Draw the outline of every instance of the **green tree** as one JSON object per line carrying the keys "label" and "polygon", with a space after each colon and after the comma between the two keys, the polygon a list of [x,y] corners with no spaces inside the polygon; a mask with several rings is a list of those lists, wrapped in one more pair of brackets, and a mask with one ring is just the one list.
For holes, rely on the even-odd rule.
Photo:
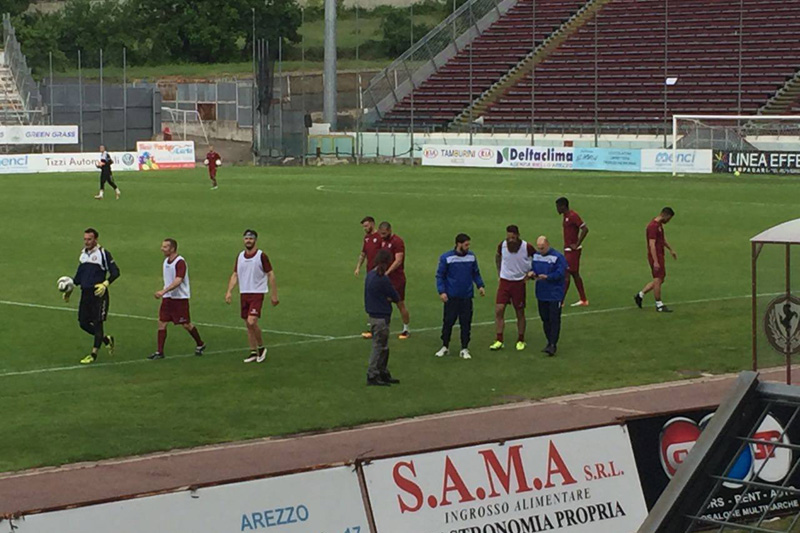
{"label": "green tree", "polygon": [[13,17],[21,14],[27,10],[30,4],[30,0],[0,0],[0,13],[10,13]]}
{"label": "green tree", "polygon": [[26,56],[29,67],[41,77],[49,72],[49,58],[52,51],[54,70],[61,70],[67,65],[67,56],[60,50],[58,38],[61,32],[62,18],[59,13],[48,13],[33,12],[20,15],[11,21],[15,28],[17,39],[20,43],[23,52]]}
{"label": "green tree", "polygon": [[[383,35],[382,47],[385,54],[389,57],[397,57],[407,50],[411,45],[411,24],[410,11],[407,9],[392,9],[384,18],[381,24]],[[413,29],[414,41],[417,41],[430,31],[430,25],[422,24],[414,24]]]}

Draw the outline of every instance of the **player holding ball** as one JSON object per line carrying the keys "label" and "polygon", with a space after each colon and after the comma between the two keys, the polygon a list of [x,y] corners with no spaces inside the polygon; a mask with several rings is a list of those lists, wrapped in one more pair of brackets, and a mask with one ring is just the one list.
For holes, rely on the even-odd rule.
{"label": "player holding ball", "polygon": [[209,145],[209,150],[205,157],[204,165],[208,167],[209,177],[212,182],[212,190],[218,190],[218,184],[216,178],[217,169],[222,163],[221,157],[214,149],[213,145]]}

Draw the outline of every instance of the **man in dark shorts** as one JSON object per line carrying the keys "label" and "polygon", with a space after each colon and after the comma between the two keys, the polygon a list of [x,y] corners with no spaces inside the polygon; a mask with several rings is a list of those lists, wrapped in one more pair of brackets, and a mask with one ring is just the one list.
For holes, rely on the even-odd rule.
{"label": "man in dark shorts", "polygon": [[209,145],[209,150],[205,156],[204,165],[208,167],[209,178],[212,182],[212,190],[218,189],[216,177],[218,167],[222,164],[221,156],[215,151],[213,145]]}
{"label": "man in dark shorts", "polygon": [[577,212],[570,208],[569,200],[565,197],[561,197],[556,200],[557,212],[562,215],[562,219],[564,246],[564,255],[568,265],[565,281],[564,293],[566,297],[570,284],[570,278],[574,279],[579,296],[579,300],[571,305],[571,307],[585,307],[589,305],[580,271],[580,261],[582,253],[582,244],[589,231],[588,227]]}
{"label": "man in dark shorts", "polygon": [[634,297],[635,304],[641,309],[645,294],[653,290],[657,312],[673,312],[661,300],[661,289],[666,276],[665,259],[664,249],[668,249],[674,260],[677,260],[677,254],[665,239],[663,226],[668,223],[674,217],[675,213],[671,207],[665,207],[648,225],[646,231],[648,261],[653,279],[638,293]]}
{"label": "man in dark shorts", "polygon": [[399,339],[408,339],[410,335],[409,326],[410,319],[408,310],[405,304],[406,276],[404,272],[405,258],[405,247],[403,239],[392,232],[392,225],[388,222],[384,221],[379,224],[378,232],[381,237],[381,248],[386,250],[392,255],[392,262],[386,272],[392,285],[399,295],[400,299],[396,303],[398,309],[400,313],[403,324],[402,332],[398,336]]}
{"label": "man in dark shorts", "polygon": [[232,300],[232,290],[239,283],[241,317],[246,323],[249,344],[251,349],[250,354],[243,362],[248,363],[255,362],[262,363],[266,359],[267,349],[263,344],[262,333],[258,323],[262,310],[264,295],[270,293],[271,304],[276,307],[279,303],[276,278],[269,259],[265,253],[256,247],[258,235],[256,231],[248,229],[243,233],[244,250],[238,254],[225,297],[226,304],[230,304]]}
{"label": "man in dark shorts", "polygon": [[[120,271],[110,253],[99,245],[97,241],[99,234],[94,228],[87,228],[84,233],[84,246],[80,255],[80,263],[73,280],[75,285],[81,289],[81,297],[78,314],[78,318],[81,329],[94,337],[93,349],[90,354],[81,359],[80,364],[90,364],[96,361],[100,345],[106,345],[110,356],[114,354],[115,340],[113,336],[105,335],[104,324],[107,318],[110,300],[109,299],[108,286],[120,276]],[[64,293],[63,297],[65,301],[69,301],[70,293]]]}
{"label": "man in dark shorts", "polygon": [[526,324],[525,312],[526,300],[526,283],[527,275],[531,268],[531,261],[535,251],[534,246],[520,238],[518,226],[510,225],[506,228],[507,234],[506,239],[497,246],[496,261],[499,277],[499,283],[497,291],[495,311],[496,339],[490,346],[490,350],[496,351],[504,348],[504,332],[505,320],[504,316],[506,307],[511,302],[516,314],[518,335],[516,348],[519,352],[526,348],[525,336]]}
{"label": "man in dark shorts", "polygon": [[[361,250],[354,273],[357,278],[359,276],[361,267],[366,259],[367,270],[369,273],[374,267],[374,260],[382,245],[382,238],[375,229],[375,219],[371,216],[366,216],[361,219],[360,223],[365,233]],[[366,324],[370,328],[362,333],[362,338],[371,339],[372,335],[370,325]]]}
{"label": "man in dark shorts", "polygon": [[99,193],[93,198],[100,200],[104,198],[104,189],[106,182],[115,189],[115,194],[117,201],[120,197],[120,190],[114,181],[112,171],[113,159],[103,144],[100,147],[100,159],[96,162],[95,166],[100,169],[100,184]]}
{"label": "man in dark shorts", "polygon": [[162,266],[163,278],[163,289],[155,292],[154,297],[161,300],[158,323],[157,346],[157,351],[150,355],[147,359],[155,360],[164,358],[164,346],[167,335],[167,326],[170,322],[183,327],[192,337],[196,344],[195,355],[201,356],[206,347],[202,340],[196,327],[191,323],[189,301],[191,295],[188,266],[184,258],[177,253],[178,244],[174,239],[169,238],[162,241],[161,250],[165,258]]}

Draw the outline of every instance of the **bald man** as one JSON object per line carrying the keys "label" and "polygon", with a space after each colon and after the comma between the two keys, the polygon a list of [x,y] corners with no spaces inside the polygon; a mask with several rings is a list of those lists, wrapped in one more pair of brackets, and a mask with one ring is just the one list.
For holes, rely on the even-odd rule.
{"label": "bald man", "polygon": [[557,250],[551,247],[547,237],[539,236],[536,243],[536,252],[533,257],[531,272],[527,275],[536,282],[535,292],[538,303],[538,309],[547,343],[546,347],[541,351],[550,356],[555,355],[560,334],[562,304],[565,294],[564,280],[567,269],[567,262],[564,256]]}

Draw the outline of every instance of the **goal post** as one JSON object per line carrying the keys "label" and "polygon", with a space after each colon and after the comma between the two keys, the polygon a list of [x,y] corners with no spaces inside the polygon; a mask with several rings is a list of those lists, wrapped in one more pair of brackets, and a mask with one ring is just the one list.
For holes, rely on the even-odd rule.
{"label": "goal post", "polygon": [[202,119],[199,112],[196,110],[184,110],[168,107],[162,107],[161,110],[169,116],[169,121],[176,125],[176,126],[182,124],[183,130],[183,140],[186,140],[188,122],[195,122],[199,123],[206,144],[209,144],[207,133]]}
{"label": "goal post", "polygon": [[706,149],[724,152],[800,152],[800,115],[672,115],[672,161],[673,175],[677,175],[678,149]]}

